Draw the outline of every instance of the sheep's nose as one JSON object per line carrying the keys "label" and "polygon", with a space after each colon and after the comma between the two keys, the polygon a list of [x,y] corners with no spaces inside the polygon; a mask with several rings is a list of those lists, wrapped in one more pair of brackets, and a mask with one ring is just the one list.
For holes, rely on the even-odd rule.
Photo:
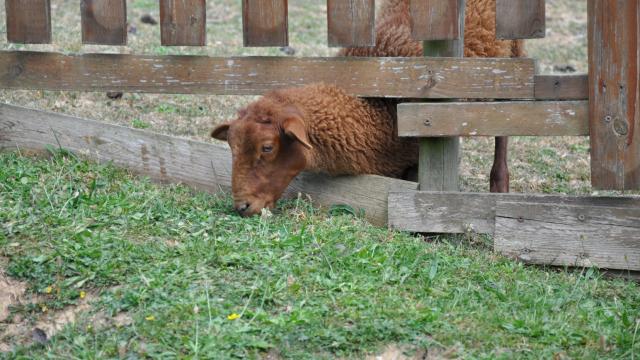
{"label": "sheep's nose", "polygon": [[245,215],[245,212],[249,209],[250,205],[250,204],[246,202],[241,202],[243,203],[236,204],[236,211],[241,215]]}

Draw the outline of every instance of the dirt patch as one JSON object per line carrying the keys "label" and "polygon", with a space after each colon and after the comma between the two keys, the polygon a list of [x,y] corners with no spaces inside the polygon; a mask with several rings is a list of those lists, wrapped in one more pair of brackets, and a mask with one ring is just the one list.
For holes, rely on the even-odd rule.
{"label": "dirt patch", "polygon": [[[29,345],[35,342],[40,343],[46,343],[48,339],[54,336],[68,324],[76,323],[83,315],[89,313],[91,309],[91,303],[98,298],[99,293],[89,293],[75,305],[69,306],[57,311],[46,311],[34,318],[23,318],[19,313],[10,318],[9,306],[13,306],[33,304],[42,304],[42,299],[36,296],[26,294],[26,284],[6,277],[0,268],[0,353],[10,351],[17,345]],[[98,312],[87,319],[88,324],[97,329],[113,326],[119,327],[131,325],[132,321],[131,317],[126,313],[120,313],[113,317],[108,316],[102,312]]]}
{"label": "dirt patch", "polygon": [[445,350],[439,348],[417,349],[407,345],[392,344],[385,347],[381,353],[377,355],[371,355],[366,357],[366,360],[436,360],[457,358],[457,353],[456,348]]}
{"label": "dirt patch", "polygon": [[9,278],[5,275],[4,271],[0,268],[0,323],[4,322],[9,317],[10,313],[9,307],[13,304],[20,302],[26,290],[26,284]]}

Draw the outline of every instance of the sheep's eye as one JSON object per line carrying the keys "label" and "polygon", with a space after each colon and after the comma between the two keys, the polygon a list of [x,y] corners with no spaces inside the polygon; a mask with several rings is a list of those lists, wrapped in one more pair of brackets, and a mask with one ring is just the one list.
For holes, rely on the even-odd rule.
{"label": "sheep's eye", "polygon": [[263,145],[262,148],[262,152],[265,153],[271,153],[273,150],[273,146],[271,145]]}

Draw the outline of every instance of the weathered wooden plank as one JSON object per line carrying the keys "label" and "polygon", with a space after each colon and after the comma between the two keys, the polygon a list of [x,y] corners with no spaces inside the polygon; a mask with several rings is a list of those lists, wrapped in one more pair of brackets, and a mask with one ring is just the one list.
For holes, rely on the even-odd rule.
{"label": "weathered wooden plank", "polygon": [[160,0],[160,7],[161,44],[165,46],[204,46],[206,43],[206,5],[205,0]]}
{"label": "weathered wooden plank", "polygon": [[242,0],[243,10],[243,32],[244,46],[248,47],[273,46],[288,46],[288,0]]}
{"label": "weathered wooden plank", "polygon": [[506,202],[498,201],[496,209],[496,227],[494,241],[494,249],[505,255],[513,257],[528,263],[561,266],[593,267],[640,271],[640,207],[613,207],[582,205],[565,205],[530,202]]}
{"label": "weathered wooden plank", "polygon": [[410,0],[410,8],[412,36],[415,40],[454,40],[460,38],[461,33],[459,24],[460,12],[464,12],[464,6],[460,7],[459,0]]}
{"label": "weathered wooden plank", "polygon": [[[179,138],[47,112],[0,104],[0,149],[20,149],[43,150],[46,145],[59,146],[97,161],[109,162],[164,183],[183,183],[197,189],[212,192],[229,189],[231,182],[231,156],[227,147]],[[300,193],[310,195],[316,204],[326,206],[345,204],[357,209],[362,209],[367,219],[376,225],[385,225],[387,221],[387,191],[417,189],[417,183],[375,176],[345,177],[330,177],[326,175],[303,173],[293,181],[286,192],[286,197],[296,197]]]}
{"label": "weathered wooden plank", "polygon": [[[418,173],[419,189],[427,191],[457,191],[459,187],[459,178],[460,146],[459,138],[455,137],[447,138],[426,138],[420,139]],[[461,36],[450,40],[435,40],[423,42],[423,56],[428,57],[447,57],[462,58],[464,54],[464,42]],[[457,35],[464,35],[465,0],[455,0],[456,5],[450,5],[451,1],[428,2],[429,8],[433,10],[439,6],[451,7],[455,6],[456,10],[452,13],[455,17],[451,19],[457,28]],[[410,6],[416,6],[417,2],[413,1]],[[432,17],[439,15],[431,13]]]}
{"label": "weathered wooden plank", "polygon": [[405,191],[389,193],[389,226],[397,229],[415,232],[436,233],[463,233],[470,232],[488,234],[493,234],[495,229],[496,205],[498,201],[509,202],[530,202],[566,205],[576,205],[614,207],[640,207],[640,197],[582,197],[528,194],[432,192],[425,192]]}
{"label": "weathered wooden plank", "polygon": [[6,14],[7,36],[8,42],[19,43],[31,43],[38,44],[51,42],[51,23],[50,0],[32,0],[28,1],[20,0],[5,0]]}
{"label": "weathered wooden plank", "polygon": [[416,137],[471,136],[589,136],[588,111],[588,101],[510,101],[508,102],[488,102],[406,103],[398,105],[398,132],[399,136]]}
{"label": "weathered wooden plank", "polygon": [[589,73],[591,152],[591,177],[593,187],[600,189],[619,190],[627,190],[640,189],[640,53],[640,2],[620,0],[588,0]]}
{"label": "weathered wooden plank", "polygon": [[164,93],[223,94],[256,95],[272,90],[320,82],[339,85],[350,93],[360,96],[375,97],[447,98],[533,98],[533,61],[528,59],[366,58],[302,58],[280,57],[242,57],[220,58],[200,56],[147,56],[112,54],[66,55],[51,53],[18,51],[14,52],[0,52],[0,88],[90,91],[114,91]]}
{"label": "weathered wooden plank", "polygon": [[523,39],[544,38],[546,25],[545,16],[545,0],[496,0],[496,37],[499,39]]}
{"label": "weathered wooden plank", "polygon": [[86,44],[119,45],[126,45],[127,37],[126,0],[81,0],[82,43]]}
{"label": "weathered wooden plank", "polygon": [[588,83],[588,76],[585,74],[581,75],[535,75],[535,98],[538,100],[588,100],[589,96]]}
{"label": "weathered wooden plank", "polygon": [[329,47],[362,47],[375,45],[375,5],[374,0],[327,0],[328,40]]}

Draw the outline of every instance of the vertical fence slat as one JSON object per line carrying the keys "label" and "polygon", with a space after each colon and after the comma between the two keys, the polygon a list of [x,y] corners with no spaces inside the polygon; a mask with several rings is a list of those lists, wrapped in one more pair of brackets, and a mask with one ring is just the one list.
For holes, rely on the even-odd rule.
{"label": "vertical fence slat", "polygon": [[522,39],[545,38],[546,23],[545,0],[496,0],[496,37],[499,39]]}
{"label": "vertical fence slat", "polygon": [[127,39],[126,4],[126,0],[81,0],[82,43],[87,44],[120,45],[126,45]]}
{"label": "vertical fence slat", "polygon": [[167,46],[204,46],[206,43],[206,7],[205,0],[160,0],[161,41],[162,45]]}
{"label": "vertical fence slat", "polygon": [[458,22],[459,6],[458,0],[410,0],[410,7],[412,35],[415,40],[454,40],[460,37]]}
{"label": "vertical fence slat", "polygon": [[640,57],[638,53],[640,49],[640,5],[639,1],[617,0],[588,0],[589,70],[590,124],[591,146],[591,174],[593,187],[600,189],[615,190],[629,190],[640,189],[640,84],[639,79]]}
{"label": "vertical fence slat", "polygon": [[350,47],[371,46],[375,46],[375,5],[374,0],[327,0],[328,32],[328,43],[330,47]]}
{"label": "vertical fence slat", "polygon": [[46,43],[51,43],[51,28],[50,5],[49,0],[32,0],[28,1],[18,0],[5,0],[7,32],[7,42],[31,44]]}
{"label": "vertical fence slat", "polygon": [[254,47],[265,46],[288,46],[288,22],[287,15],[288,13],[287,0],[243,0],[243,30],[244,46],[250,46]]}
{"label": "vertical fence slat", "polygon": [[[418,179],[420,190],[425,191],[459,191],[459,162],[460,142],[458,137],[442,137],[440,138],[425,138],[420,140]],[[456,27],[455,33],[459,35],[457,39],[445,40],[423,41],[424,56],[449,57],[464,57],[464,38],[465,0],[455,0],[455,17],[450,20]],[[447,1],[451,7],[451,1]],[[440,4],[446,2],[442,0]]]}

